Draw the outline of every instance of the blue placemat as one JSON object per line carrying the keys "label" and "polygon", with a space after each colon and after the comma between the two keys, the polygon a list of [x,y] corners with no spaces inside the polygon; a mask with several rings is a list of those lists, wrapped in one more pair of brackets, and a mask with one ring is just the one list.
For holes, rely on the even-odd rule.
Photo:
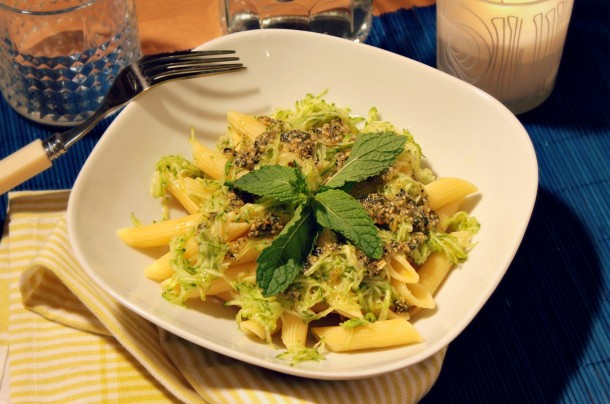
{"label": "blue placemat", "polygon": [[[496,292],[468,328],[450,347],[438,382],[423,403],[485,402],[540,403],[564,402],[569,403],[610,402],[610,307],[608,303],[610,279],[610,93],[610,25],[610,2],[603,0],[578,0],[575,5],[556,87],[550,98],[540,107],[519,117],[533,140],[539,162],[540,184],[536,206],[526,235],[516,257]],[[369,43],[435,66],[435,6],[384,15],[375,20]]]}
{"label": "blue placemat", "polygon": [[[540,176],[539,194],[530,225],[515,259],[503,281],[471,325],[450,346],[438,381],[423,403],[486,402],[538,403],[543,402],[610,402],[610,214],[610,55],[610,3],[606,0],[577,0],[575,5],[556,88],[550,98],[539,108],[519,117],[532,138],[539,162]],[[436,50],[436,10],[433,6],[395,12],[375,18],[367,43],[413,58],[434,67]],[[109,123],[109,118],[54,164],[53,168],[16,189],[70,188],[89,153]],[[0,155],[4,156],[35,139],[49,136],[54,129],[36,125],[18,116],[1,99],[0,104]],[[0,222],[5,218],[6,195],[0,201]]]}
{"label": "blue placemat", "polygon": [[[86,159],[101,136],[113,118],[108,118],[103,121],[90,133],[69,150],[67,154],[54,161],[51,168],[22,184],[14,188],[14,190],[30,190],[67,189],[71,188]],[[19,115],[13,111],[4,98],[0,96],[0,159],[4,157],[37,139],[44,139],[53,135],[55,131],[60,131],[65,129],[37,124]],[[7,207],[7,194],[0,195],[0,229],[2,229]]]}

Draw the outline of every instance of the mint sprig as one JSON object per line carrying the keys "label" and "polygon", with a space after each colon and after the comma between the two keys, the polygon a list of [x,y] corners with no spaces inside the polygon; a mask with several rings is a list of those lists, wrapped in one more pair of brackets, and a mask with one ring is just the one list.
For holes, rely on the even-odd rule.
{"label": "mint sprig", "polygon": [[298,206],[292,218],[270,245],[262,251],[257,260],[256,281],[265,296],[272,296],[285,290],[293,281],[301,269],[305,260],[309,254],[313,245],[313,239],[311,235],[314,231],[315,222],[311,220],[312,214],[311,209],[306,204]]}
{"label": "mint sprig", "polygon": [[301,169],[274,165],[261,167],[227,184],[252,194],[270,198],[279,202],[296,205],[293,217],[271,244],[258,256],[256,276],[257,282],[264,296],[272,296],[285,290],[295,279],[312,249],[315,238],[321,227],[327,227],[340,234],[373,259],[380,259],[383,254],[383,245],[374,222],[356,199],[340,188],[347,184],[361,181],[378,174],[393,164],[404,148],[406,137],[390,132],[361,134],[353,145],[350,155],[341,169],[316,193],[310,192]]}
{"label": "mint sprig", "polygon": [[393,164],[400,153],[404,150],[404,146],[407,140],[405,136],[399,136],[391,132],[382,132],[380,133],[369,133],[360,135],[354,144],[349,156],[342,168],[328,180],[325,186],[329,188],[341,188],[348,182],[358,182],[378,174]]}
{"label": "mint sprig", "polygon": [[364,252],[368,256],[375,259],[381,258],[383,251],[382,241],[377,234],[377,229],[373,221],[359,202],[350,195],[341,190],[329,189],[315,195],[313,203],[316,221],[323,227],[329,228],[341,234]]}
{"label": "mint sprig", "polygon": [[254,195],[265,196],[280,202],[297,204],[302,202],[306,202],[309,194],[305,180],[300,169],[276,165],[264,166],[245,175],[232,182],[227,183],[231,186],[239,188]]}

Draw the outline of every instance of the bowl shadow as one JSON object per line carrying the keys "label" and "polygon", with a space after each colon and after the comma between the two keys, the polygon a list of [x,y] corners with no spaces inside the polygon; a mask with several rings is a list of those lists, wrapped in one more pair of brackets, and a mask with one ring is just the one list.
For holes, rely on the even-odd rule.
{"label": "bowl shadow", "polygon": [[[493,402],[501,397],[503,402],[559,402],[563,388],[578,369],[579,358],[583,355],[586,342],[591,336],[593,319],[601,308],[597,307],[602,285],[602,267],[593,245],[590,234],[572,211],[548,191],[540,189],[532,217],[521,246],[504,278],[495,292],[476,318],[450,346],[437,383],[423,400],[422,404],[448,402]],[[576,238],[584,241],[576,245],[570,243]]]}

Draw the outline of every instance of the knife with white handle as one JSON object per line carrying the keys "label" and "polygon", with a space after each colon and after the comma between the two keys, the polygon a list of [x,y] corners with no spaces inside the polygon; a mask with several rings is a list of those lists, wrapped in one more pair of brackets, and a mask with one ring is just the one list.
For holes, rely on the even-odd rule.
{"label": "knife with white handle", "polygon": [[0,195],[51,167],[52,163],[45,148],[42,141],[38,139],[0,161]]}

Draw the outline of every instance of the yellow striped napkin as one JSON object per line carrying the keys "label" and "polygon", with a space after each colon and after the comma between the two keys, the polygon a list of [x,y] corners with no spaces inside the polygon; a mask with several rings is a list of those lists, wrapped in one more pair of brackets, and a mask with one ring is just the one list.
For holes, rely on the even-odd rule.
{"label": "yellow striped napkin", "polygon": [[0,360],[7,361],[7,367],[0,361],[0,376],[5,395],[10,394],[11,403],[50,402],[133,402],[240,403],[405,403],[416,402],[428,392],[438,377],[445,353],[445,349],[429,359],[411,367],[373,378],[348,381],[319,381],[289,376],[242,363],[207,350],[166,332],[123,307],[97,287],[86,275],[73,257],[67,235],[65,213],[69,191],[46,192],[22,192],[9,194],[9,211],[0,247]]}

